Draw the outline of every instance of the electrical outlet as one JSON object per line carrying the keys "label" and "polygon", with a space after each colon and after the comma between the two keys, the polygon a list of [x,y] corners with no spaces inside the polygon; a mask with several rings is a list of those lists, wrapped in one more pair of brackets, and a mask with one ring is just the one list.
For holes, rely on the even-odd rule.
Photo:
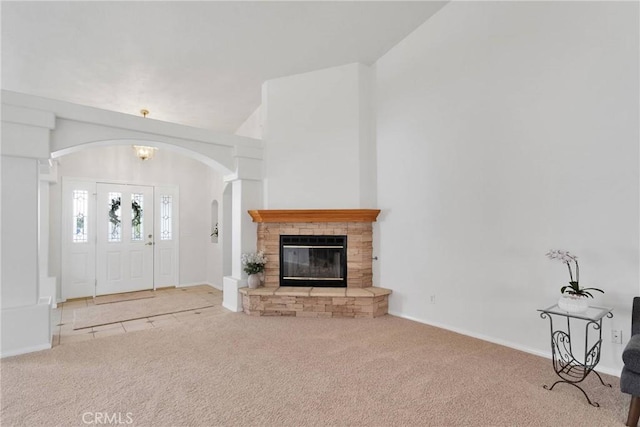
{"label": "electrical outlet", "polygon": [[611,337],[612,343],[618,344],[622,344],[622,331],[618,330],[612,330]]}
{"label": "electrical outlet", "polygon": [[431,304],[435,304],[435,300],[436,296],[435,295],[431,295],[430,298],[430,302]]}

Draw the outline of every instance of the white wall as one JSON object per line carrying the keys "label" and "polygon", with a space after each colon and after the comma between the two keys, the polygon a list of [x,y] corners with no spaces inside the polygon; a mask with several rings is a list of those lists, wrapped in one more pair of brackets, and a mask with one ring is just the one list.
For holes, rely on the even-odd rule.
{"label": "white wall", "polygon": [[611,345],[610,329],[623,329],[625,343],[629,336],[632,297],[639,294],[639,266],[638,3],[576,2],[451,2],[377,62],[378,205],[383,211],[380,227],[380,285],[392,288],[391,312],[550,355],[548,321],[540,319],[535,309],[553,304],[569,277],[565,267],[544,257],[548,249],[568,249],[581,257],[581,285],[603,287],[607,294],[595,298],[597,304],[614,306],[614,319],[604,321],[602,368],[619,374],[623,345]]}
{"label": "white wall", "polygon": [[[38,163],[36,159],[8,156],[3,155],[1,159],[2,221],[2,247],[1,296],[2,308],[21,307],[36,304],[38,300],[38,261],[37,252],[38,230]],[[26,286],[32,284],[36,286]]]}
{"label": "white wall", "polygon": [[235,135],[248,137],[256,139],[262,139],[262,110],[260,105],[238,128],[235,133]]}
{"label": "white wall", "polygon": [[[211,168],[200,162],[166,150],[157,150],[153,159],[143,162],[138,159],[130,146],[111,146],[83,150],[58,158],[59,165],[58,170],[59,175],[77,178],[91,178],[106,181],[122,181],[150,185],[178,185],[180,193],[180,278],[180,284],[210,283],[222,287],[221,251],[214,249],[210,239],[210,206],[213,199],[221,200],[222,184],[220,176]],[[50,267],[52,276],[57,276],[60,284],[60,208],[61,180],[56,184],[51,187],[51,256]]]}
{"label": "white wall", "polygon": [[369,147],[371,116],[368,109],[362,108],[362,102],[368,102],[368,94],[363,92],[370,91],[371,69],[360,64],[352,64],[291,76],[268,81],[264,84],[262,111],[264,121],[262,130],[265,147],[266,178],[265,185],[265,207],[271,209],[354,208],[373,207],[375,194],[375,168],[362,168],[361,158],[371,158],[371,152],[361,152]]}

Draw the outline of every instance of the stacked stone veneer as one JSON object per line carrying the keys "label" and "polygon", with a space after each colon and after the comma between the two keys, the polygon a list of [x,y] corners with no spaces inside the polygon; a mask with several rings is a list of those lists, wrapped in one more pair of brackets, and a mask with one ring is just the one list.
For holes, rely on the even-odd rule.
{"label": "stacked stone veneer", "polygon": [[243,301],[243,311],[247,314],[254,316],[280,316],[342,318],[372,318],[385,315],[388,311],[388,297],[391,292],[390,290],[376,287],[360,288],[323,288],[301,287],[287,287],[273,288],[261,287],[256,289],[240,288]]}
{"label": "stacked stone veneer", "polygon": [[363,288],[372,286],[372,224],[363,222],[321,222],[299,223],[278,223],[264,222],[258,224],[258,236],[257,247],[265,253],[267,260],[265,267],[265,273],[264,286],[270,288],[279,287],[279,265],[280,261],[279,254],[280,235],[347,235],[347,288]]}

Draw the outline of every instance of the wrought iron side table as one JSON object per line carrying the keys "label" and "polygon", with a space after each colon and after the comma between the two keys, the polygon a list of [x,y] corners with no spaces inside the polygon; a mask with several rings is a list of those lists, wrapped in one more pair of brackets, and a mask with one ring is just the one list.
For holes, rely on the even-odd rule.
{"label": "wrought iron side table", "polygon": [[[599,407],[598,402],[592,402],[585,391],[578,385],[592,372],[597,375],[601,383],[605,386],[611,387],[611,384],[606,384],[594,368],[599,364],[602,339],[602,321],[603,317],[613,318],[612,308],[602,307],[590,307],[585,313],[569,313],[559,308],[557,304],[545,309],[538,309],[541,319],[549,318],[551,339],[552,359],[555,372],[562,379],[557,381],[550,387],[543,385],[544,389],[551,390],[558,384],[563,383],[570,384],[581,391],[592,406]],[[573,352],[571,338],[571,319],[578,319],[586,322],[585,329],[584,357],[581,361],[576,358]],[[565,317],[567,324],[566,332],[559,329],[554,329],[553,316]],[[589,332],[591,328],[597,332],[597,338],[590,348]]]}

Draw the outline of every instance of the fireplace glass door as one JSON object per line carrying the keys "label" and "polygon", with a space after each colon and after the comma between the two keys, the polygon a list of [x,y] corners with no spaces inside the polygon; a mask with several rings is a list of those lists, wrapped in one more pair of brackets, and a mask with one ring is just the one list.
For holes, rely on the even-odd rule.
{"label": "fireplace glass door", "polygon": [[346,287],[346,236],[284,236],[280,237],[280,286]]}

